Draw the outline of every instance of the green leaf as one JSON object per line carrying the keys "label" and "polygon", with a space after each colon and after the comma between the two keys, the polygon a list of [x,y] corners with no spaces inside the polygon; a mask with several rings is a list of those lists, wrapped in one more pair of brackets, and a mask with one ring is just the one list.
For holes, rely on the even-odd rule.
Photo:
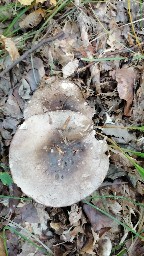
{"label": "green leaf", "polygon": [[1,182],[5,185],[9,185],[8,186],[12,184],[13,182],[12,178],[11,177],[8,173],[4,172],[0,172],[0,178]]}

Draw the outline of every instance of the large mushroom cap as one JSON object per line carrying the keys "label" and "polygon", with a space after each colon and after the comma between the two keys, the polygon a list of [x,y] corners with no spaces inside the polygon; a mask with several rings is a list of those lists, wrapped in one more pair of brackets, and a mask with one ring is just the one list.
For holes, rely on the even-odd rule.
{"label": "large mushroom cap", "polygon": [[39,88],[33,95],[26,108],[24,112],[24,118],[26,119],[32,115],[41,114],[45,113],[49,111],[62,110],[70,110],[83,113],[84,114],[90,117],[94,116],[94,109],[91,108],[87,103],[83,97],[83,96],[80,90],[77,85],[67,80],[60,80],[53,83],[42,88]]}
{"label": "large mushroom cap", "polygon": [[71,205],[83,199],[97,189],[103,181],[107,173],[109,165],[108,157],[104,154],[107,149],[106,141],[97,141],[94,136],[94,131],[90,128],[92,128],[91,120],[90,120],[82,114],[71,111],[55,111],[40,115],[36,115],[29,118],[19,127],[11,143],[9,157],[10,167],[14,181],[22,190],[26,194],[34,199],[38,202],[50,207],[61,207]]}

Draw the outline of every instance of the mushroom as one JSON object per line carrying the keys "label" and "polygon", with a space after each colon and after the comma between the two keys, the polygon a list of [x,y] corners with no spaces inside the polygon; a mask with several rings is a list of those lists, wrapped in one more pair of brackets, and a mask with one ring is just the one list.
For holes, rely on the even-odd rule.
{"label": "mushroom", "polygon": [[24,112],[24,118],[26,119],[32,115],[41,114],[45,113],[49,111],[62,110],[66,110],[66,109],[78,112],[80,112],[92,118],[94,114],[94,109],[89,106],[83,97],[83,96],[80,90],[77,85],[67,80],[60,80],[53,83],[42,88],[39,88],[33,95],[26,108]]}
{"label": "mushroom", "polygon": [[109,165],[109,161],[108,157],[105,153],[107,149],[107,145],[105,141],[100,141],[96,140],[91,119],[80,113],[69,110],[64,111],[58,110],[39,115],[34,115],[28,118],[18,129],[11,143],[9,157],[10,167],[14,181],[22,190],[26,194],[31,197],[36,201],[47,206],[56,207],[62,207],[71,205],[85,198],[98,188],[103,181],[107,173]]}

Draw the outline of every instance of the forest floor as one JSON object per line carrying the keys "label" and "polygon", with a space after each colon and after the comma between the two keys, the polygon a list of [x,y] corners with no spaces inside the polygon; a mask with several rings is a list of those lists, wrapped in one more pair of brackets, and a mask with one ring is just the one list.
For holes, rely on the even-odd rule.
{"label": "forest floor", "polygon": [[[0,256],[41,256],[46,255],[67,256],[87,255],[108,256],[144,256],[144,182],[144,135],[144,60],[144,4],[142,0],[106,1],[71,0],[25,1],[0,0],[0,32],[1,36],[0,53],[0,158],[0,214],[1,218],[0,227]],[[25,194],[21,190],[13,181],[9,163],[9,149],[12,140],[18,128],[24,121],[24,109],[34,93],[41,87],[62,79],[74,82],[80,89],[87,103],[95,110],[93,120],[95,135],[98,140],[106,140],[108,145],[109,169],[107,175],[100,187],[89,196],[80,202],[67,207],[47,207],[36,202]],[[68,198],[72,196],[73,191],[69,190]]]}

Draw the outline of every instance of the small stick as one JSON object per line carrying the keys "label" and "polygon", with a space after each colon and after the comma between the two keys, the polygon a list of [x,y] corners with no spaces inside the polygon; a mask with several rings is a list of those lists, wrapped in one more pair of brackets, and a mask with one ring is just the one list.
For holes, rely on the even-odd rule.
{"label": "small stick", "polygon": [[31,49],[28,50],[16,60],[4,70],[0,73],[0,77],[2,77],[8,72],[15,66],[23,60],[30,54],[35,51],[43,45],[43,44],[52,42],[53,41],[60,38],[61,37],[63,38],[65,36],[64,32],[61,32],[56,35],[52,37],[46,38],[42,40],[38,43],[37,44],[32,46]]}

